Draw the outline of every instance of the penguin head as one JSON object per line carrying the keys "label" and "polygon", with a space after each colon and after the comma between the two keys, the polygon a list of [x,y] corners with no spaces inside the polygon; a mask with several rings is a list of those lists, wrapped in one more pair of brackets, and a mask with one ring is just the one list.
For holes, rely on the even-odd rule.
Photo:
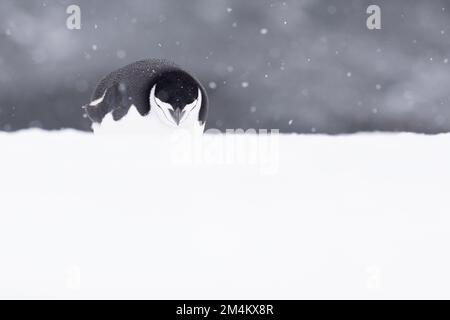
{"label": "penguin head", "polygon": [[185,72],[178,70],[167,72],[157,79],[153,85],[150,92],[150,102],[151,112],[155,112],[162,121],[169,125],[178,127],[189,120],[195,120],[201,122],[200,113],[204,97],[198,82]]}

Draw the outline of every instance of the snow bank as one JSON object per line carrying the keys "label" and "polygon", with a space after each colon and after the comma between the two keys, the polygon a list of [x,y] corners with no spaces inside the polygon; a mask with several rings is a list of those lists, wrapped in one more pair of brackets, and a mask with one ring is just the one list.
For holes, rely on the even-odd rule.
{"label": "snow bank", "polygon": [[212,135],[194,152],[194,144],[186,151],[167,142],[141,135],[99,137],[70,131],[49,133],[38,131],[28,131],[12,134],[0,133],[0,298],[7,298],[262,298],[450,298],[450,260],[447,253],[450,240],[449,224],[450,135],[428,136],[408,134],[365,134],[339,137],[294,135],[290,136],[251,137]]}

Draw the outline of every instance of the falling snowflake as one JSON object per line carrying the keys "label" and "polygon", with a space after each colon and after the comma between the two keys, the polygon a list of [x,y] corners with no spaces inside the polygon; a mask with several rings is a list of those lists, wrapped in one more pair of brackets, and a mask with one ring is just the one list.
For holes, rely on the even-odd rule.
{"label": "falling snowflake", "polygon": [[119,59],[124,59],[126,56],[126,52],[123,50],[118,50],[116,54]]}

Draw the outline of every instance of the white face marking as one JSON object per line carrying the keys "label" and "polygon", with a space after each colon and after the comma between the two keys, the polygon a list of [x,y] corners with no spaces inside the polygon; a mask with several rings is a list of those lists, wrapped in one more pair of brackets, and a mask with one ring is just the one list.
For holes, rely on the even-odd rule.
{"label": "white face marking", "polygon": [[93,101],[88,105],[92,106],[96,106],[103,101],[104,98],[106,94],[107,89],[106,91],[105,89],[105,91],[101,97]]}
{"label": "white face marking", "polygon": [[180,118],[180,123],[181,123],[186,120],[186,118],[190,115],[192,111],[196,110],[200,110],[200,109],[202,102],[202,94],[200,89],[198,87],[198,95],[197,99],[192,102],[191,104],[187,104],[184,108],[184,110],[181,120]]}
{"label": "white face marking", "polygon": [[173,108],[170,104],[164,103],[157,98],[155,97],[156,83],[152,88],[150,94],[150,101],[151,111],[149,112],[156,112],[161,120],[166,123],[172,126],[177,126],[175,122],[170,114],[169,110],[173,110]]}
{"label": "white face marking", "polygon": [[156,84],[152,88],[150,94],[150,100],[151,112],[153,111],[157,113],[160,119],[164,122],[172,126],[179,126],[192,114],[199,114],[196,112],[191,112],[191,111],[200,109],[202,102],[202,96],[201,91],[198,87],[198,98],[190,104],[186,105],[181,113],[181,117],[178,124],[177,124],[175,119],[171,115],[170,111],[174,111],[173,106],[167,103],[163,102],[155,96]]}
{"label": "white face marking", "polygon": [[166,103],[162,101],[155,96],[155,100],[159,106],[163,108],[163,109],[167,109],[172,111],[174,110],[172,106],[168,103]]}

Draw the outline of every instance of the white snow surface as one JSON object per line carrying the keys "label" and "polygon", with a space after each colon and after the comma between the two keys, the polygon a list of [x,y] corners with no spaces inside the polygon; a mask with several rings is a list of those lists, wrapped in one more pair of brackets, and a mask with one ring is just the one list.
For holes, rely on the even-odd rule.
{"label": "white snow surface", "polygon": [[[177,161],[172,143],[142,134],[96,136],[73,131],[49,132],[30,130],[17,133],[0,133],[0,298],[52,298],[223,299],[384,298],[450,298],[450,198],[450,135],[427,136],[412,134],[363,134],[343,136],[283,135],[275,138],[269,148],[256,154],[256,161],[221,160],[224,143],[242,139],[248,142],[268,143],[270,138],[206,135],[207,144],[217,151],[202,151],[195,161]],[[238,154],[244,149],[234,148]]]}

